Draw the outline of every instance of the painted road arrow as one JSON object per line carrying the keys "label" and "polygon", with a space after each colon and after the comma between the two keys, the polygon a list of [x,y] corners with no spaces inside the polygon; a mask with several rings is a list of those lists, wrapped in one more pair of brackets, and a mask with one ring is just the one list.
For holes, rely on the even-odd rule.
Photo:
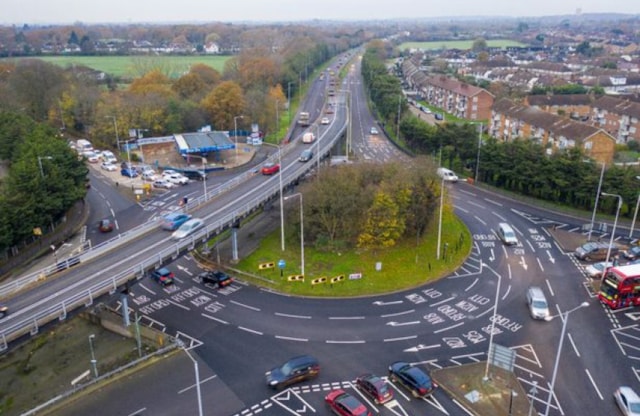
{"label": "painted road arrow", "polygon": [[549,261],[554,264],[555,264],[555,260],[549,250],[546,250],[549,257]]}
{"label": "painted road arrow", "polygon": [[404,302],[401,300],[397,300],[399,301],[392,301],[388,302],[378,301],[373,302],[374,305],[381,306],[391,305],[396,304],[400,304]]}
{"label": "painted road arrow", "polygon": [[441,346],[441,344],[428,345],[420,344],[419,345],[403,350],[403,352],[416,352],[422,350],[434,348],[437,348]]}
{"label": "painted road arrow", "polygon": [[495,259],[495,255],[493,249],[493,248],[489,251],[491,251],[491,254],[489,258],[490,261],[494,261]]}
{"label": "painted road arrow", "polygon": [[399,322],[395,322],[391,321],[393,322],[387,322],[386,325],[393,326],[403,326],[417,324],[421,323],[421,321],[417,321],[405,322],[401,323]]}
{"label": "painted road arrow", "polygon": [[525,261],[524,256],[521,256],[521,261],[519,263],[526,271],[528,267]]}

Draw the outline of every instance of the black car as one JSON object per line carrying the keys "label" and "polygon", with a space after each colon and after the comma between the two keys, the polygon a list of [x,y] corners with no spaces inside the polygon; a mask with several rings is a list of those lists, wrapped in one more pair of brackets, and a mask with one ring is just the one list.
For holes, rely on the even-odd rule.
{"label": "black car", "polygon": [[166,268],[161,268],[155,270],[151,272],[151,278],[159,283],[164,286],[166,286],[174,283],[174,278],[175,276],[173,272]]}
{"label": "black car", "polygon": [[0,306],[0,318],[4,318],[8,313],[8,307],[6,306]]}
{"label": "black car", "polygon": [[274,389],[280,389],[295,383],[301,382],[315,377],[319,374],[320,368],[318,361],[314,357],[307,355],[302,355],[289,360],[282,365],[272,369],[265,373],[267,385]]}
{"label": "black car", "polygon": [[417,398],[429,395],[434,391],[435,385],[430,377],[424,371],[405,362],[395,362],[389,366],[389,379],[393,382],[399,383],[412,393],[413,396]]}
{"label": "black car", "polygon": [[204,171],[200,170],[182,170],[181,172],[183,176],[184,176],[191,180],[204,181],[206,178],[206,174]]}
{"label": "black car", "polygon": [[213,271],[205,271],[199,274],[198,276],[203,284],[208,283],[216,285],[219,289],[228,286],[233,282],[233,278],[225,273],[220,271],[215,270]]}

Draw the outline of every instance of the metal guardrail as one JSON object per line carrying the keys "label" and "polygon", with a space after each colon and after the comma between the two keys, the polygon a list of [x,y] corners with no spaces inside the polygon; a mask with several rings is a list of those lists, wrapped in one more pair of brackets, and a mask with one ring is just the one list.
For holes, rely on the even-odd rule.
{"label": "metal guardrail", "polygon": [[[7,350],[9,342],[27,334],[36,335],[40,327],[56,319],[64,320],[69,312],[79,307],[92,305],[95,299],[108,293],[113,294],[128,281],[143,278],[147,270],[161,265],[167,259],[177,257],[181,252],[193,249],[198,243],[203,243],[222,232],[237,220],[246,217],[254,211],[261,208],[264,203],[274,198],[280,191],[280,186],[275,180],[273,185],[268,186],[238,209],[208,224],[189,237],[178,241],[136,264],[112,275],[107,279],[102,280],[85,289],[78,291],[77,287],[91,279],[92,275],[65,288],[63,292],[56,293],[57,298],[63,296],[64,300],[53,303],[49,306],[24,319],[13,322],[0,332],[0,351]],[[148,222],[128,231],[120,236],[94,247],[79,255],[80,263],[85,262],[119,246],[156,228],[155,221]],[[37,282],[38,278],[60,271],[56,266],[20,278],[15,281],[0,287],[0,296],[13,293]],[[193,211],[214,197],[233,188],[256,173],[246,172],[210,192],[189,202],[188,206]],[[313,164],[294,165],[293,172],[283,184],[283,190],[314,168]],[[319,149],[320,154],[325,154],[345,132],[347,126],[346,122],[336,135],[330,138],[323,138],[324,153]],[[287,146],[281,146],[281,151]],[[270,157],[277,158],[277,154]]]}

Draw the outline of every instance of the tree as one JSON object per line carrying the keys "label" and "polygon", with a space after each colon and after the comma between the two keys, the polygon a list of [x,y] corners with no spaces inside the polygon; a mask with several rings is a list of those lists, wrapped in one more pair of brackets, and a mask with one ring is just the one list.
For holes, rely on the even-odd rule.
{"label": "tree", "polygon": [[242,87],[233,81],[224,81],[217,86],[202,100],[201,105],[213,125],[217,129],[227,129],[233,125],[233,116],[244,114],[245,104]]}
{"label": "tree", "polygon": [[487,41],[483,38],[481,37],[474,40],[471,50],[474,52],[478,52],[485,51],[489,48],[488,47]]}
{"label": "tree", "polygon": [[375,249],[389,247],[393,247],[404,232],[405,226],[404,218],[401,218],[399,214],[400,208],[390,195],[380,190],[376,194],[372,205],[367,212],[366,218],[363,232],[358,236],[358,247],[363,248]]}

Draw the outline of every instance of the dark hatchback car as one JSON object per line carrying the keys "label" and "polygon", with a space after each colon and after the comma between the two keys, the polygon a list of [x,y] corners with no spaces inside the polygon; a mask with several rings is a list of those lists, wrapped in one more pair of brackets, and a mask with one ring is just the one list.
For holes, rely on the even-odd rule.
{"label": "dark hatchback car", "polygon": [[161,268],[155,270],[151,272],[151,278],[159,283],[164,286],[166,286],[174,283],[174,279],[175,277],[174,273],[166,268]]}
{"label": "dark hatchback car", "polygon": [[372,374],[365,374],[360,376],[356,380],[356,387],[372,399],[377,404],[383,404],[393,399],[393,393],[387,382],[379,377]]}
{"label": "dark hatchback car", "polygon": [[207,175],[204,171],[200,170],[182,170],[180,173],[184,176],[191,180],[203,181],[205,180]]}
{"label": "dark hatchback car", "polygon": [[213,271],[204,271],[197,276],[200,277],[202,284],[207,283],[215,285],[219,288],[225,287],[229,285],[233,282],[233,278],[225,273],[220,271],[215,270]]}
{"label": "dark hatchback car", "polygon": [[430,395],[436,387],[431,378],[424,371],[405,362],[395,362],[389,366],[389,379],[393,382],[397,382],[407,389],[416,398]]}
{"label": "dark hatchback car", "polygon": [[314,357],[307,355],[302,355],[289,360],[282,365],[272,369],[265,373],[267,385],[274,389],[281,389],[292,384],[308,380],[315,377],[319,374],[320,368],[318,361]]}
{"label": "dark hatchback car", "polygon": [[104,219],[99,222],[99,226],[98,227],[100,232],[106,233],[114,230],[114,225],[112,221],[108,219]]}
{"label": "dark hatchback car", "polygon": [[336,414],[340,416],[371,416],[371,412],[358,399],[343,390],[340,389],[331,391],[325,398],[325,401],[331,410]]}

